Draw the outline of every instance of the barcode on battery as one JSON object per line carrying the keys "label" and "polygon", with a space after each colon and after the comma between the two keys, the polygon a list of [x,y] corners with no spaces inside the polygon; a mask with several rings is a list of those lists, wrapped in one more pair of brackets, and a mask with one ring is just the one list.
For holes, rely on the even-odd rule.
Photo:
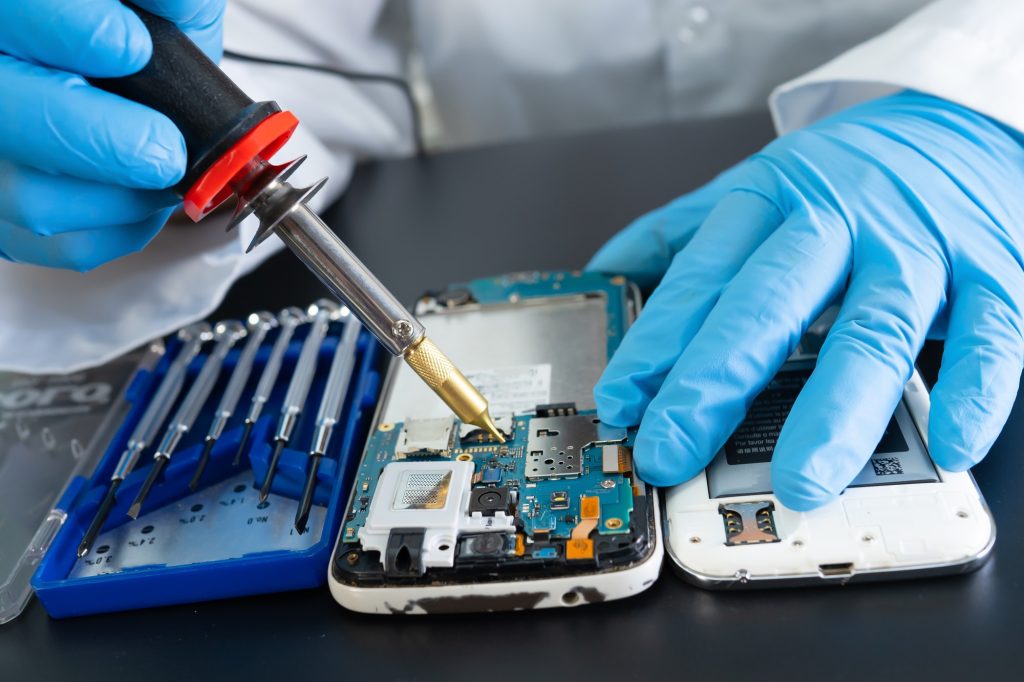
{"label": "barcode on battery", "polygon": [[892,457],[888,458],[874,458],[870,460],[875,474],[877,476],[902,475],[904,471],[899,458]]}

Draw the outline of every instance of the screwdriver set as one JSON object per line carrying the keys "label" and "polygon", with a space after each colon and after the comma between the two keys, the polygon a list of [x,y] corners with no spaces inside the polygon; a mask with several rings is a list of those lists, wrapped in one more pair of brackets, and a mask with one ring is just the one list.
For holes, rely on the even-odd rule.
{"label": "screwdriver set", "polygon": [[[192,324],[120,364],[135,366],[122,388],[111,382],[107,391],[118,396],[102,407],[106,418],[87,444],[73,438],[76,455],[53,467],[45,487],[23,496],[39,505],[52,504],[24,551],[0,589],[0,623],[17,615],[30,595],[28,582],[51,616],[59,617],[311,587],[325,583],[330,553],[344,514],[345,498],[377,399],[380,383],[379,346],[347,308],[323,299],[305,309],[253,313],[247,319]],[[21,468],[45,466],[30,442],[24,449],[24,466],[13,449],[0,452],[0,475],[13,463]],[[22,429],[29,412],[0,412],[0,436]],[[0,522],[0,546],[5,556],[17,556],[26,538],[15,536]],[[5,475],[6,486],[41,482],[40,475],[22,476],[20,481]],[[54,483],[66,469],[71,480],[59,492]],[[4,408],[2,378],[0,374],[0,409]],[[38,522],[28,512],[22,525]]]}

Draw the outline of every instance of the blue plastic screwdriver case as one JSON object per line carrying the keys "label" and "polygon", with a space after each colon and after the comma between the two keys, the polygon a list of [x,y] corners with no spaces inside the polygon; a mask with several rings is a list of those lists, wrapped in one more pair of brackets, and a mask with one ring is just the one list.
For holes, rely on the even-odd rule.
{"label": "blue plastic screwdriver case", "polygon": [[[325,584],[329,558],[345,511],[346,499],[379,393],[383,355],[374,339],[363,330],[357,343],[356,358],[340,421],[318,471],[314,511],[307,534],[298,535],[292,526],[296,504],[302,490],[316,414],[342,323],[334,322],[319,350],[316,374],[306,404],[288,448],[284,449],[269,500],[257,505],[257,488],[268,468],[270,444],[288,382],[309,325],[299,327],[285,352],[279,380],[252,432],[240,466],[231,466],[242,437],[242,425],[258,376],[269,355],[272,335],[256,355],[252,373],[234,416],[216,444],[197,493],[188,488],[219,396],[240,354],[241,342],[227,355],[218,383],[196,422],[171,459],[162,479],[153,489],[138,520],[132,521],[125,514],[150,467],[152,443],[120,487],[115,504],[92,551],[80,560],[75,552],[107,489],[111,475],[132,432],[181,343],[173,339],[138,353],[139,365],[111,412],[104,435],[97,435],[90,460],[96,462],[90,474],[86,466],[77,466],[70,479],[22,556],[20,570],[37,565],[30,584],[51,617],[63,617],[315,587]],[[0,590],[0,623],[17,616],[30,596],[26,585],[24,591]],[[201,368],[210,344],[189,365],[183,396]],[[103,542],[115,533],[123,545]],[[184,559],[145,561],[146,556]]]}

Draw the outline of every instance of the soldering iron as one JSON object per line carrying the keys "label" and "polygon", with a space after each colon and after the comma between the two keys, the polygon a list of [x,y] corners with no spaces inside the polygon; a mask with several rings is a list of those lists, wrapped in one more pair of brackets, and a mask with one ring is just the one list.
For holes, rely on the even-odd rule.
{"label": "soldering iron", "polygon": [[233,196],[238,197],[231,227],[253,214],[260,222],[249,251],[274,232],[338,299],[345,303],[391,354],[400,355],[462,421],[485,429],[504,442],[490,415],[487,401],[428,337],[422,325],[379,281],[306,203],[325,185],[327,178],[300,189],[286,181],[305,157],[275,166],[269,160],[287,141],[299,123],[296,117],[272,101],[254,102],[172,22],[128,4],[150,31],[154,50],[148,63],[137,73],[117,79],[89,79],[93,85],[164,113],[181,130],[187,149],[187,168],[183,178],[173,189],[183,198],[185,213],[196,223]]}

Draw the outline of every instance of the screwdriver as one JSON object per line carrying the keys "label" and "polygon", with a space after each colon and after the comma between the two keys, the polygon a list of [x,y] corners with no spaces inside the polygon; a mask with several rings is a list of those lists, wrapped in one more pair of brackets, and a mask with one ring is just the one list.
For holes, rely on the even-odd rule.
{"label": "screwdriver", "polygon": [[310,461],[302,495],[295,519],[295,529],[300,534],[304,533],[313,501],[317,480],[317,474],[321,459],[326,453],[334,427],[339,422],[342,408],[354,368],[356,346],[362,326],[350,315],[335,350],[318,411],[313,439],[309,453]]}
{"label": "screwdriver", "polygon": [[159,111],[175,123],[184,136],[188,155],[186,172],[175,190],[183,198],[185,213],[196,223],[233,195],[238,197],[232,226],[253,213],[260,222],[249,251],[274,232],[338,299],[344,302],[390,353],[401,357],[462,421],[485,429],[501,442],[505,441],[489,414],[487,401],[426,334],[425,329],[306,204],[326,184],[326,177],[309,187],[297,188],[286,181],[305,157],[277,166],[268,161],[285,143],[298,125],[298,119],[272,101],[253,102],[172,22],[127,4],[141,19],[151,34],[153,49],[149,62],[138,72],[121,78],[89,80],[96,86]]}
{"label": "screwdriver", "polygon": [[278,323],[270,312],[263,311],[251,314],[247,320],[247,339],[233,370],[232,374],[214,414],[194,475],[189,484],[190,489],[195,491],[204,472],[213,448],[233,414],[251,373],[254,359],[267,334]]}
{"label": "screwdriver", "polygon": [[196,323],[179,331],[177,337],[182,345],[130,437],[128,442],[111,476],[109,487],[77,550],[77,556],[82,557],[88,553],[115,503],[117,492],[122,482],[134,467],[139,457],[156,435],[158,430],[165,420],[183,385],[187,368],[211,333],[210,325],[204,323]]}
{"label": "screwdriver", "polygon": [[219,322],[214,328],[214,346],[166,430],[163,439],[154,455],[150,471],[127,513],[133,520],[139,517],[142,505],[182,439],[190,430],[216,382],[224,359],[236,341],[245,335],[245,328],[239,321]]}
{"label": "screwdriver", "polygon": [[267,472],[258,497],[260,504],[268,498],[278,463],[284,447],[289,441],[307,398],[315,372],[319,350],[331,320],[340,313],[340,307],[328,300],[320,300],[310,308],[310,314],[313,318],[309,331],[305,339],[282,406],[277,428],[274,437],[274,445]]}
{"label": "screwdriver", "polygon": [[232,463],[233,467],[238,465],[254,424],[258,419],[264,406],[270,398],[271,394],[276,383],[284,355],[298,325],[306,321],[305,313],[297,307],[289,307],[280,312],[277,319],[280,329],[252,398],[249,412],[244,422],[244,428],[240,443]]}

